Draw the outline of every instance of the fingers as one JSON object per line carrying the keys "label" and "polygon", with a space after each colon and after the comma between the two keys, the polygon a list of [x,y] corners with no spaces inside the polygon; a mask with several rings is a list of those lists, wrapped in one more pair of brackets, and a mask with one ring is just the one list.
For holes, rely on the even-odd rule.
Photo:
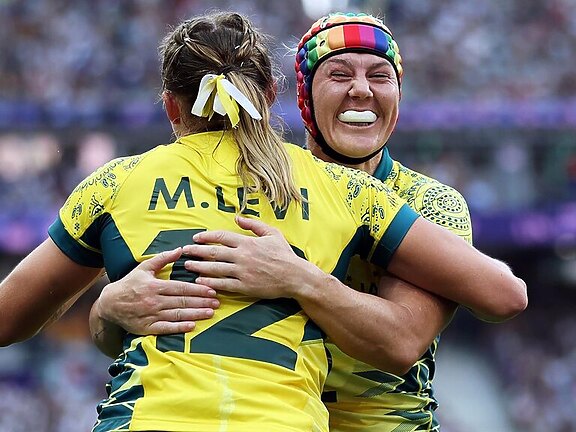
{"label": "fingers", "polygon": [[[223,264],[235,262],[238,256],[239,249],[226,246],[216,245],[188,245],[184,247],[184,254],[191,256],[190,261],[197,259],[201,263],[203,259],[206,262],[212,262],[217,261]],[[204,266],[199,268],[207,269],[208,267]]]}
{"label": "fingers", "polygon": [[[193,238],[196,243],[209,244],[207,243],[219,244],[234,248],[238,247],[246,239],[252,238],[252,236],[227,231],[223,231],[203,231],[195,234]],[[279,230],[257,219],[253,219],[240,216],[236,216],[235,220],[239,227],[245,230],[252,231],[256,236],[261,237],[280,234]]]}
{"label": "fingers", "polygon": [[[219,300],[215,298],[209,298],[180,295],[175,295],[171,296],[163,296],[158,303],[159,314],[165,311],[176,310],[210,309],[210,310],[218,308],[220,304]],[[164,317],[164,319],[176,320],[177,321],[195,319],[193,315],[184,315],[186,316],[174,317]]]}
{"label": "fingers", "polygon": [[165,251],[158,254],[149,259],[146,260],[139,264],[139,268],[146,271],[150,271],[156,273],[160,271],[165,266],[178,260],[182,254],[182,247],[177,248],[169,251]]}
{"label": "fingers", "polygon": [[159,313],[157,322],[169,322],[173,323],[182,322],[193,322],[197,321],[211,318],[214,314],[214,310],[210,308],[175,308],[173,309],[165,310]]}
{"label": "fingers", "polygon": [[[190,331],[195,327],[195,322],[212,318],[220,303],[215,299],[179,296],[159,296],[152,304],[140,303],[137,308],[139,311],[138,315],[128,312],[122,315],[122,320],[118,323],[129,332],[140,335],[173,333],[179,331],[185,332]],[[133,309],[136,307],[132,304]]]}
{"label": "fingers", "polygon": [[[184,263],[185,269],[190,272],[198,273],[204,276],[219,277],[226,277],[230,276],[234,277],[236,268],[235,264],[228,262],[223,262],[222,257],[217,256],[214,261],[201,261],[189,260]],[[204,285],[197,280],[196,281],[197,284]]]}
{"label": "fingers", "polygon": [[193,321],[173,322],[165,321],[159,321],[151,324],[148,328],[147,334],[158,335],[172,334],[179,333],[185,333],[191,331],[196,327],[196,323]]}
{"label": "fingers", "polygon": [[206,244],[219,244],[233,248],[238,247],[244,237],[248,237],[245,235],[228,231],[203,231],[194,235],[193,239],[195,243]]}
{"label": "fingers", "polygon": [[187,282],[172,280],[167,280],[155,279],[153,285],[150,285],[150,290],[145,293],[144,295],[149,297],[156,294],[160,296],[180,296],[190,298],[200,298],[215,299],[218,293],[209,287],[196,283]]}
{"label": "fingers", "polygon": [[197,321],[213,318],[214,310],[210,308],[175,308],[161,311],[158,315],[158,320],[151,323],[147,328],[145,334],[161,335],[164,334],[183,333],[191,331],[195,329]]}
{"label": "fingers", "polygon": [[241,281],[237,279],[232,278],[214,277],[199,277],[203,285],[209,286],[216,290],[221,291],[234,292],[239,293],[237,292],[243,293],[243,285]]}
{"label": "fingers", "polygon": [[235,220],[238,226],[243,229],[251,231],[259,237],[277,234],[279,230],[257,219],[248,218],[240,216],[236,216]]}

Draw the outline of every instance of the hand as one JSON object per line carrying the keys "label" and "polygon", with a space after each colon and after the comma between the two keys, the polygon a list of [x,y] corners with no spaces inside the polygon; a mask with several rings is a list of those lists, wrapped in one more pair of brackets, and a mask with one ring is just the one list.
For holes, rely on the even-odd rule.
{"label": "hand", "polygon": [[219,302],[216,298],[216,293],[213,289],[199,284],[180,281],[159,279],[155,276],[163,267],[178,260],[182,254],[182,247],[169,251],[163,252],[141,263],[122,279],[106,286],[103,290],[97,303],[99,317],[119,325],[129,332],[140,335],[180,333],[190,331],[195,327],[195,321],[212,317],[215,309],[219,307]]}
{"label": "hand", "polygon": [[280,231],[258,220],[241,217],[236,217],[236,223],[243,229],[252,231],[257,237],[225,231],[203,231],[194,236],[195,245],[184,246],[184,254],[202,258],[204,261],[185,261],[185,269],[202,275],[196,281],[200,284],[219,290],[239,293],[254,297],[268,299],[282,297],[295,297],[301,285],[300,277],[306,272],[302,270],[313,265],[296,255]]}

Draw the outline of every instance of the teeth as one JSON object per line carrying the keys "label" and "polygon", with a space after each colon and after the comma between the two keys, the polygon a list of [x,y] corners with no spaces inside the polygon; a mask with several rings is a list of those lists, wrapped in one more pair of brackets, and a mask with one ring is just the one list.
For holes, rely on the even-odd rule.
{"label": "teeth", "polygon": [[377,117],[375,113],[371,111],[362,111],[348,110],[338,115],[338,120],[349,123],[371,123],[376,121]]}

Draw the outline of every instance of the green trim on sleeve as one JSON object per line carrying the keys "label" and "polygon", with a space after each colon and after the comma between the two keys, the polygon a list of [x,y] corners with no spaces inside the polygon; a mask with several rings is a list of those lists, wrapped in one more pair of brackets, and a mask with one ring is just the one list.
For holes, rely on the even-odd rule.
{"label": "green trim on sleeve", "polygon": [[394,253],[402,241],[404,237],[414,222],[419,216],[417,213],[406,204],[404,204],[396,215],[382,238],[377,245],[370,259],[371,263],[384,269],[388,267],[390,261]]}
{"label": "green trim on sleeve", "polygon": [[48,231],[49,236],[66,256],[78,264],[89,267],[98,268],[103,267],[103,256],[99,253],[85,248],[72,237],[65,228],[59,216],[49,228]]}

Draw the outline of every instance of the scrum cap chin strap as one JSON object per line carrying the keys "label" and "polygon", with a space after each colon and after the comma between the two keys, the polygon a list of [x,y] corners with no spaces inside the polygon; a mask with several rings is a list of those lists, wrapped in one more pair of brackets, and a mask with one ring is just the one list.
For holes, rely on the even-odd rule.
{"label": "scrum cap chin strap", "polygon": [[328,144],[320,132],[318,132],[314,140],[320,147],[325,154],[335,161],[348,165],[357,165],[365,162],[371,159],[375,156],[382,151],[386,144],[385,143],[380,147],[372,153],[366,156],[357,158],[352,157],[341,154],[331,147]]}

